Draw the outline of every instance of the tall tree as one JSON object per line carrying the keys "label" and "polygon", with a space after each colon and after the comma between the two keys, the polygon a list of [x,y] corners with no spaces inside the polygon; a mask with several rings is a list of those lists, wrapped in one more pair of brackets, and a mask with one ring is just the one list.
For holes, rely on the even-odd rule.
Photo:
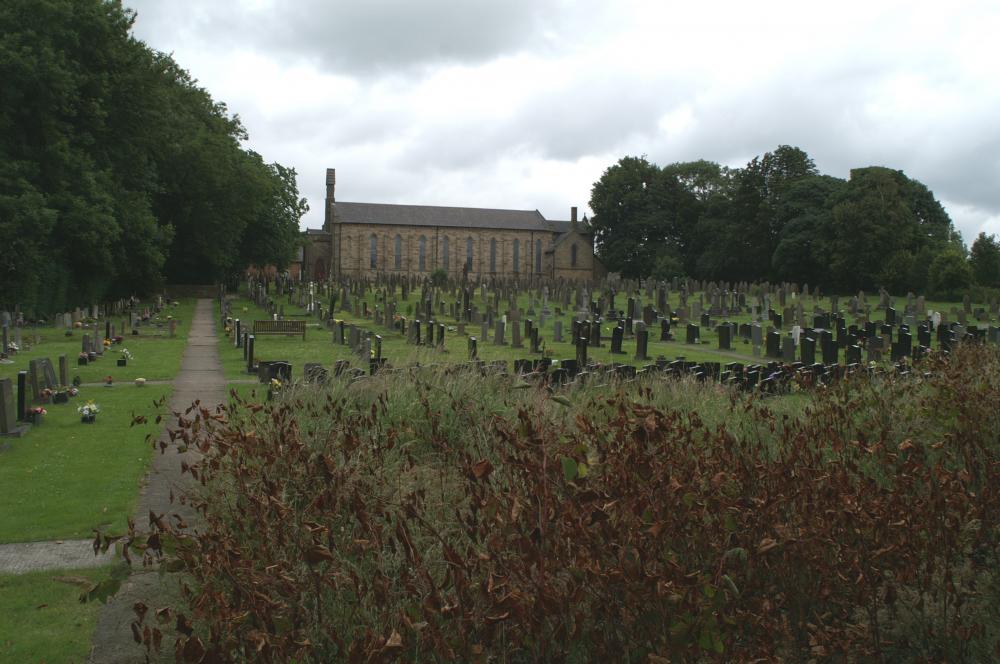
{"label": "tall tree", "polygon": [[[8,0],[0,5],[0,75],[4,93],[0,98],[0,246],[17,250],[0,252],[0,302],[45,312],[129,294],[142,294],[162,285],[165,273],[177,281],[212,281],[246,266],[248,246],[256,263],[287,264],[303,207],[294,186],[294,171],[268,164],[241,146],[247,135],[237,117],[232,115],[168,56],[153,51],[129,34],[135,17],[116,0]],[[251,226],[254,238],[245,237]]]}
{"label": "tall tree", "polygon": [[983,286],[1000,288],[1000,244],[995,235],[987,235],[981,231],[971,246],[969,262],[975,281]]}
{"label": "tall tree", "polygon": [[746,167],[735,172],[729,222],[738,240],[742,261],[734,273],[726,276],[730,279],[759,279],[768,277],[774,253],[787,219],[782,215],[784,198],[789,187],[798,180],[817,175],[817,170],[811,158],[800,148],[782,145],[774,151],[752,159]]}
{"label": "tall tree", "polygon": [[921,183],[910,180],[903,172],[882,167],[852,169],[850,180],[832,208],[833,223],[829,227],[826,244],[833,286],[848,291],[876,286],[883,286],[895,291],[910,289],[918,290],[926,286],[921,280],[926,278],[925,266],[933,257],[951,247],[959,251],[963,250],[949,218],[930,192]]}
{"label": "tall tree", "polygon": [[777,205],[776,216],[783,221],[777,245],[771,259],[771,274],[777,279],[826,286],[829,280],[825,267],[826,260],[822,241],[833,221],[831,212],[832,202],[841,195],[846,185],[844,180],[824,175],[815,175],[799,179],[789,185]]}

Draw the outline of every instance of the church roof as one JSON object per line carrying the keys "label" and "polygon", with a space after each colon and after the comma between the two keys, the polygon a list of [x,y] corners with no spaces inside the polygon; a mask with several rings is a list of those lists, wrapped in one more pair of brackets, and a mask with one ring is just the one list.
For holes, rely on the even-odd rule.
{"label": "church roof", "polygon": [[[337,223],[380,225],[467,227],[471,228],[563,232],[568,229],[568,222],[549,222],[536,209],[531,211],[477,208],[338,202],[334,204]],[[561,224],[566,224],[567,228],[563,229]]]}

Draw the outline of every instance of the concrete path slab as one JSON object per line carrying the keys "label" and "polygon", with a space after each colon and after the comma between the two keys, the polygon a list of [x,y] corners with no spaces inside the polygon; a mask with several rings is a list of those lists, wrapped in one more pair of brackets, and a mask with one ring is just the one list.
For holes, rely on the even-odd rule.
{"label": "concrete path slab", "polygon": [[[141,601],[153,610],[169,605],[183,610],[176,574],[162,575],[138,570],[124,584],[112,601],[101,610],[93,637],[90,661],[96,664],[118,664],[147,661],[145,648],[136,644],[132,638],[130,624],[135,617],[132,606]],[[184,413],[195,401],[212,410],[226,401],[226,380],[219,357],[212,299],[198,299],[179,374],[173,382],[174,389],[170,404],[172,412]],[[192,450],[181,454],[165,432],[160,439],[168,445],[164,453],[155,455],[144,483],[134,517],[137,528],[145,529],[150,511],[160,514],[179,514],[193,530],[197,530],[198,518],[194,511],[177,500],[193,483],[191,476],[181,474],[181,462],[194,463],[198,457]],[[173,661],[173,635],[168,628],[164,634],[162,651],[159,656],[150,656],[150,661]],[[168,428],[177,427],[177,421],[168,422]]]}
{"label": "concrete path slab", "polygon": [[97,567],[115,562],[112,548],[107,553],[95,556],[92,546],[92,540],[67,540],[5,544],[0,546],[0,573],[11,574],[18,574],[47,569],[73,569]]}

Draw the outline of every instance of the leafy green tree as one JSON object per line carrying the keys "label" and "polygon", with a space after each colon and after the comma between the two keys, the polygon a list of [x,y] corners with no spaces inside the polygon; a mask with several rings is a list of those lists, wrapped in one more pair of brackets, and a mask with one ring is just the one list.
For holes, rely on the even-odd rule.
{"label": "leafy green tree", "polygon": [[778,243],[771,258],[771,273],[776,279],[822,285],[827,285],[828,277],[822,239],[828,233],[832,218],[831,211],[832,203],[844,190],[846,182],[841,179],[823,175],[814,175],[800,178],[789,184],[776,207],[776,216],[782,220]]}
{"label": "leafy green tree", "polygon": [[[910,179],[900,171],[879,167],[852,169],[850,180],[832,208],[833,222],[829,227],[825,251],[829,258],[833,286],[847,292],[875,286],[902,288],[906,273],[912,275],[919,271],[917,258],[937,255],[949,247],[961,247],[955,243],[957,236],[947,215],[926,187]],[[920,285],[909,284],[911,289]]]}
{"label": "leafy green tree", "polygon": [[671,198],[680,192],[675,180],[664,179],[658,167],[643,158],[625,157],[606,171],[592,189],[590,207],[594,214],[590,221],[594,234],[599,257],[609,270],[619,272],[628,277],[637,277],[649,274],[657,254],[667,243],[667,226],[663,210],[671,205]]}
{"label": "leafy green tree", "polygon": [[973,282],[972,270],[963,252],[957,248],[950,246],[935,257],[929,269],[929,289],[932,295],[941,299],[952,300],[960,298]]}
{"label": "leafy green tree", "polygon": [[980,285],[990,287],[1000,287],[1000,244],[995,235],[987,235],[981,231],[970,248],[970,265],[975,281]]}
{"label": "leafy green tree", "polygon": [[10,0],[0,5],[0,75],[4,93],[0,98],[0,245],[17,249],[0,255],[0,303],[22,305],[29,311],[52,311],[130,294],[142,294],[162,285],[165,275],[176,281],[212,281],[244,267],[249,260],[284,265],[293,257],[304,203],[297,195],[294,171],[264,161],[240,146],[247,136],[238,119],[200,87],[170,57],[153,51],[129,34],[136,15],[114,0]]}
{"label": "leafy green tree", "polygon": [[789,187],[798,180],[817,175],[817,171],[813,162],[803,150],[782,144],[774,151],[755,158],[735,173],[730,212],[731,232],[738,234],[741,240],[743,261],[737,271],[725,278],[754,280],[768,277],[773,256],[788,218],[782,214],[783,203]]}

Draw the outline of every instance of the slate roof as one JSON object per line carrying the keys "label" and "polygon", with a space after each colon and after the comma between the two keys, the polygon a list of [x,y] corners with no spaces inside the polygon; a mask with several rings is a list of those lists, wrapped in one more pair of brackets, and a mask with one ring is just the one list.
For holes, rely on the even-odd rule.
{"label": "slate roof", "polygon": [[529,211],[477,208],[338,202],[334,204],[337,223],[357,224],[462,227],[493,229],[564,232],[569,229],[569,222],[549,222],[536,210]]}

